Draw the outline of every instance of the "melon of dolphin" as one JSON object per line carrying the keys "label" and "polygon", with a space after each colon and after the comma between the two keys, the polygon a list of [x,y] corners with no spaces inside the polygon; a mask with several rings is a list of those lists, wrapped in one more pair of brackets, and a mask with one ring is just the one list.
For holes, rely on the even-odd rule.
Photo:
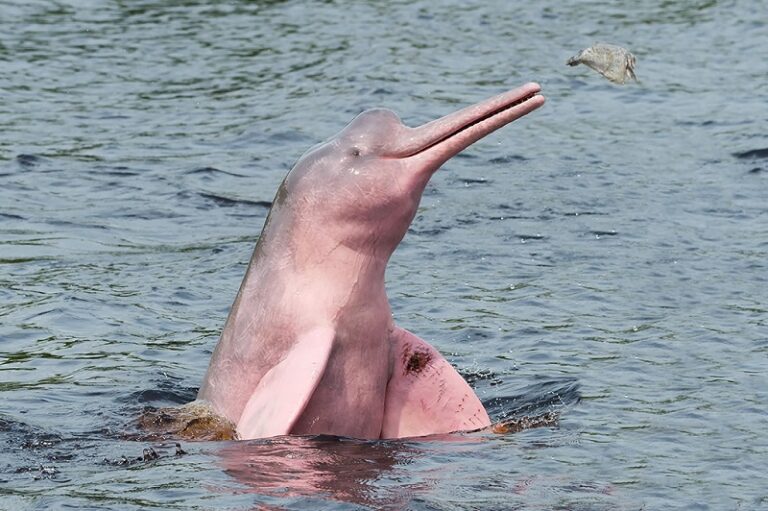
{"label": "melon of dolphin", "polygon": [[234,424],[241,440],[289,434],[328,434],[366,439],[409,437],[480,429],[490,425],[489,417],[473,390],[433,346],[394,323],[385,288],[386,263],[408,230],[430,177],[447,160],[486,135],[544,105],[539,85],[532,82],[416,128],[406,127],[394,113],[380,108],[363,112],[334,137],[303,154],[279,188],[197,397]]}

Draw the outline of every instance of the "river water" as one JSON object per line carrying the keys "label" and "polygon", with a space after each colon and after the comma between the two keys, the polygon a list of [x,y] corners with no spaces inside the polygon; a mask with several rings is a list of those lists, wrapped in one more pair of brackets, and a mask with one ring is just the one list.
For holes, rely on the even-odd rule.
{"label": "river water", "polygon": [[[35,1],[0,4],[0,509],[410,509],[439,510],[768,509],[768,114],[768,17],[760,1],[617,2],[371,2]],[[279,182],[304,150],[334,134],[363,109],[378,106],[394,109],[409,125],[417,125],[528,81],[539,81],[548,100],[543,108],[482,140],[448,163],[433,178],[408,235],[392,258],[386,282],[397,322],[435,345],[473,385],[494,416],[552,409],[561,414],[557,425],[508,434],[377,443],[335,438],[287,438],[258,442],[184,442],[179,456],[173,444],[130,439],[131,422],[143,408],[193,399]],[[615,86],[585,67],[565,67],[567,58],[596,41],[626,45],[636,54],[638,83]],[[160,458],[139,460],[150,446]]]}

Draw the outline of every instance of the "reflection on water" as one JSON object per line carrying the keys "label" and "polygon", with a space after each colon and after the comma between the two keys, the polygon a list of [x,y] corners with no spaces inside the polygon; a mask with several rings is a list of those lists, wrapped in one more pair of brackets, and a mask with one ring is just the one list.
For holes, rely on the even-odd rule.
{"label": "reflection on water", "polygon": [[376,482],[387,476],[394,468],[400,470],[410,459],[424,455],[416,446],[401,442],[364,442],[332,437],[283,437],[278,439],[232,443],[226,445],[216,452],[225,471],[249,491],[268,496],[294,499],[298,497],[325,498],[380,508],[400,509],[408,503],[414,492],[428,489],[428,483],[411,483],[381,488],[377,487]]}

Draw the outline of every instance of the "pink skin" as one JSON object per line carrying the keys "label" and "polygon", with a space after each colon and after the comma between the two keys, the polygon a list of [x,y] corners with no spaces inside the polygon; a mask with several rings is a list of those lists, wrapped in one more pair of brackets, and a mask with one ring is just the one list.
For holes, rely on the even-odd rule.
{"label": "pink skin", "polygon": [[387,262],[409,227],[429,178],[444,162],[484,136],[545,104],[538,85],[530,83],[416,128],[406,127],[392,111],[379,109],[363,112],[335,137],[311,149],[297,163],[281,184],[198,395],[235,424],[240,438],[247,439],[289,434],[330,434],[367,439],[408,437],[480,429],[490,425],[490,419],[473,391],[443,357],[426,342],[394,324],[383,281]]}

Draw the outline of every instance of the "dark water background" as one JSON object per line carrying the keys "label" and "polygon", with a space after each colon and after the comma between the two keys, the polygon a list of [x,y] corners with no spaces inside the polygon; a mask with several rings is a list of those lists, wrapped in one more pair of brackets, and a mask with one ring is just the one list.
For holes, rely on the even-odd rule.
{"label": "dark water background", "polygon": [[[734,154],[768,147],[768,11],[761,1],[513,2],[332,2],[54,1],[0,2],[0,509],[597,509],[768,509],[768,153]],[[411,126],[421,123],[530,80],[541,82],[548,101],[545,107],[476,144],[435,174],[410,232],[389,264],[388,288],[397,322],[433,343],[470,379],[484,401],[511,397],[561,409],[560,426],[501,436],[476,435],[447,441],[361,442],[328,438],[246,443],[185,443],[186,456],[173,456],[174,446],[123,439],[127,424],[144,405],[182,402],[194,396],[277,186],[302,151],[334,134],[365,107],[389,106]],[[596,40],[625,44],[637,55],[639,83],[618,88],[587,69],[565,67],[567,57]],[[151,444],[162,456],[151,462],[133,462]]]}

